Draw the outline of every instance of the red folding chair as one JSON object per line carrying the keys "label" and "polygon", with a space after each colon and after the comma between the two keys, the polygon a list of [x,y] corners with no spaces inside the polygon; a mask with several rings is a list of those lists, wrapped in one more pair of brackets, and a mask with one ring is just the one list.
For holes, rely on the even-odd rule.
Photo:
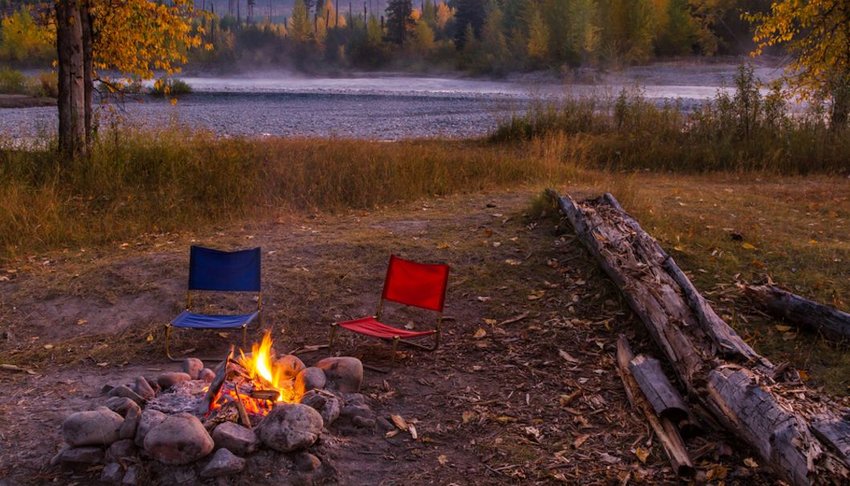
{"label": "red folding chair", "polygon": [[[449,272],[449,266],[444,264],[425,264],[408,261],[391,254],[383,289],[376,315],[342,322],[333,323],[331,327],[329,348],[333,349],[337,329],[341,328],[364,335],[384,340],[393,340],[393,352],[392,356],[394,360],[399,341],[431,352],[439,347],[443,311]],[[436,312],[437,316],[435,330],[416,331],[399,328],[381,322],[383,309],[385,300],[409,306]],[[434,335],[434,346],[427,346],[409,341],[409,339]]]}

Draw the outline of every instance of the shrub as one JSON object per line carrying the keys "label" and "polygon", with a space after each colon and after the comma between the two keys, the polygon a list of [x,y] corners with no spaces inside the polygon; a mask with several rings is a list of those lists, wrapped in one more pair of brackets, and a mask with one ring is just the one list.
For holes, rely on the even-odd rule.
{"label": "shrub", "polygon": [[21,72],[7,68],[0,68],[0,93],[9,94],[27,94],[27,78]]}
{"label": "shrub", "polygon": [[150,92],[150,95],[164,97],[175,97],[191,93],[192,91],[190,85],[181,79],[161,78],[156,81]]}

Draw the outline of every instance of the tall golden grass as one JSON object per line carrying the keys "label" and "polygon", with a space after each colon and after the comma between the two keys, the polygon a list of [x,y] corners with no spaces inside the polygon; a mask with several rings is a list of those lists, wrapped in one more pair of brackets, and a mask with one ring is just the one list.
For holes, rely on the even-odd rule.
{"label": "tall golden grass", "polygon": [[351,208],[367,208],[425,197],[526,183],[562,180],[576,169],[564,160],[565,144],[561,136],[520,147],[499,147],[475,141],[406,141],[390,143],[336,139],[220,139],[211,134],[174,128],[155,131],[124,129],[101,134],[89,158],[62,165],[51,150],[0,150],[0,257],[11,257],[48,248],[95,244],[150,232],[170,231],[247,215],[262,215],[272,211],[335,211]]}

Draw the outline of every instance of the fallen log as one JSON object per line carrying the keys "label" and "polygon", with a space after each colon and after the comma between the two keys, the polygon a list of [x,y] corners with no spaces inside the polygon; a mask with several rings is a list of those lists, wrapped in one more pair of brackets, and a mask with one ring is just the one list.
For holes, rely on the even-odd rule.
{"label": "fallen log", "polygon": [[617,343],[617,356],[618,372],[624,384],[627,396],[632,406],[643,413],[656,435],[677,475],[681,477],[692,477],[695,471],[693,465],[678,429],[672,420],[667,416],[657,416],[653,406],[648,401],[637,381],[630,365],[635,358],[625,337],[621,335]]}
{"label": "fallen log", "polygon": [[658,416],[665,417],[676,423],[688,419],[689,412],[682,398],[669,381],[663,371],[658,360],[640,354],[628,363],[629,369],[644,395]]}
{"label": "fallen log", "polygon": [[621,291],[631,308],[641,320],[670,363],[680,383],[692,399],[701,405],[727,430],[748,444],[780,476],[795,485],[846,483],[850,478],[850,455],[845,443],[840,440],[842,430],[848,423],[839,407],[825,396],[817,396],[797,382],[792,389],[773,380],[775,366],[759,355],[715,313],[672,259],[623,209],[611,194],[578,203],[568,196],[562,197],[550,192],[578,237]]}
{"label": "fallen log", "polygon": [[747,296],[762,307],[771,315],[778,319],[817,331],[821,331],[835,338],[844,340],[850,338],[850,314],[840,311],[836,309],[807,299],[772,285],[762,285],[760,286],[745,286],[744,291]]}

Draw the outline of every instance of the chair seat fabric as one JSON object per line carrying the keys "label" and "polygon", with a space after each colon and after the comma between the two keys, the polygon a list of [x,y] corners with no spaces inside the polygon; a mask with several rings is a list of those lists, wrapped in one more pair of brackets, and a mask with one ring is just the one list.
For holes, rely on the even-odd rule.
{"label": "chair seat fabric", "polygon": [[413,331],[397,328],[381,323],[374,317],[365,317],[363,318],[337,323],[337,325],[346,329],[362,334],[382,339],[392,339],[396,337],[403,339],[432,335],[436,333],[436,330],[420,331]]}
{"label": "chair seat fabric", "polygon": [[202,329],[223,329],[240,328],[247,325],[257,317],[260,311],[256,311],[248,314],[228,315],[213,315],[193,313],[189,311],[184,311],[171,321],[171,325],[179,328]]}

